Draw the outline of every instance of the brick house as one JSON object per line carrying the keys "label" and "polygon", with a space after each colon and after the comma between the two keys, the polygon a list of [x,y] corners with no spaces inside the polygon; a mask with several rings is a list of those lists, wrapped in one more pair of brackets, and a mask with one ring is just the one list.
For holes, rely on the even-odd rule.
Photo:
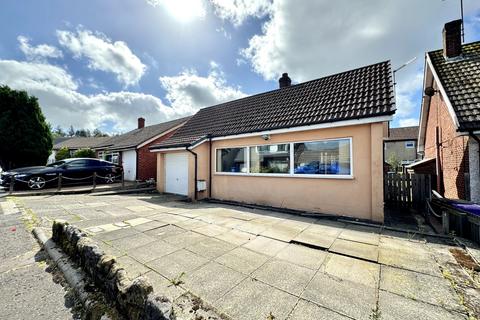
{"label": "brick house", "polygon": [[388,138],[385,139],[384,144],[384,158],[387,163],[393,156],[398,160],[402,168],[414,162],[417,158],[417,150],[418,130],[418,126],[411,126],[409,127],[389,128],[389,133]]}
{"label": "brick house", "polygon": [[156,155],[150,152],[149,147],[159,143],[168,138],[190,118],[188,117],[149,126],[145,126],[145,118],[138,118],[138,128],[124,134],[112,137],[95,147],[98,157],[117,164],[122,164],[125,175],[125,179],[130,181],[139,180],[143,181],[156,178]]}
{"label": "brick house", "polygon": [[437,190],[447,198],[464,199],[480,202],[480,170],[479,161],[480,107],[480,42],[461,44],[461,19],[446,24],[443,33],[444,48],[426,53],[424,77],[424,94],[421,110],[419,135],[418,152],[423,155],[423,160],[408,167],[415,172],[428,173],[436,175]]}

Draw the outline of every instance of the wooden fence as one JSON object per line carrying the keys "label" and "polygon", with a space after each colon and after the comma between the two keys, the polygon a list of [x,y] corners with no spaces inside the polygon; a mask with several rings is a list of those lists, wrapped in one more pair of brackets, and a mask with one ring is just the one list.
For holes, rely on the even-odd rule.
{"label": "wooden fence", "polygon": [[424,174],[413,174],[405,173],[407,174],[395,173],[387,173],[384,177],[384,199],[386,206],[407,208],[419,210],[424,210],[427,199],[429,199],[431,192],[431,176]]}

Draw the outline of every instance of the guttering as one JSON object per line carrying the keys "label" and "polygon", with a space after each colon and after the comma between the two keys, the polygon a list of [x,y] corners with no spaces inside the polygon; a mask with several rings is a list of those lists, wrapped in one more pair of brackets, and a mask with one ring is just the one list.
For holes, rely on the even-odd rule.
{"label": "guttering", "polygon": [[196,202],[197,198],[198,189],[197,185],[198,171],[197,157],[197,153],[194,152],[188,148],[186,148],[186,151],[190,152],[194,157],[194,199]]}

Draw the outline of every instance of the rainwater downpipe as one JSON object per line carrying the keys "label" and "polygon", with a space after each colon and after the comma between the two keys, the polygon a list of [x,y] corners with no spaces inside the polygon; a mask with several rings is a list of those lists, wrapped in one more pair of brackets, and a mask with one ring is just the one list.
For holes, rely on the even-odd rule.
{"label": "rainwater downpipe", "polygon": [[212,137],[210,134],[207,136],[209,140],[209,175],[208,194],[208,198],[211,199],[212,191],[211,193],[212,187]]}
{"label": "rainwater downpipe", "polygon": [[197,187],[198,169],[197,157],[197,153],[194,152],[187,147],[186,150],[192,154],[193,154],[194,158],[194,200],[197,201],[197,192],[198,194]]}
{"label": "rainwater downpipe", "polygon": [[[470,131],[468,132],[470,137],[474,139],[477,143],[479,147],[479,163],[480,161],[480,139],[472,132],[474,131]],[[480,166],[478,167],[479,171],[480,171]]]}

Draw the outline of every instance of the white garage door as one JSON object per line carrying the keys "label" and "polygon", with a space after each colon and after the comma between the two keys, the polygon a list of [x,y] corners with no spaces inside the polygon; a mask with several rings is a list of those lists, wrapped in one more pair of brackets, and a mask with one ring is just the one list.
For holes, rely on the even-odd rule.
{"label": "white garage door", "polygon": [[188,154],[184,153],[173,153],[171,154],[166,154],[165,161],[165,169],[166,174],[165,179],[165,192],[183,195],[188,195]]}
{"label": "white garage door", "polygon": [[127,151],[123,151],[122,154],[122,163],[124,171],[124,179],[128,181],[135,181],[136,179],[136,163],[137,159],[135,150],[131,150]]}

